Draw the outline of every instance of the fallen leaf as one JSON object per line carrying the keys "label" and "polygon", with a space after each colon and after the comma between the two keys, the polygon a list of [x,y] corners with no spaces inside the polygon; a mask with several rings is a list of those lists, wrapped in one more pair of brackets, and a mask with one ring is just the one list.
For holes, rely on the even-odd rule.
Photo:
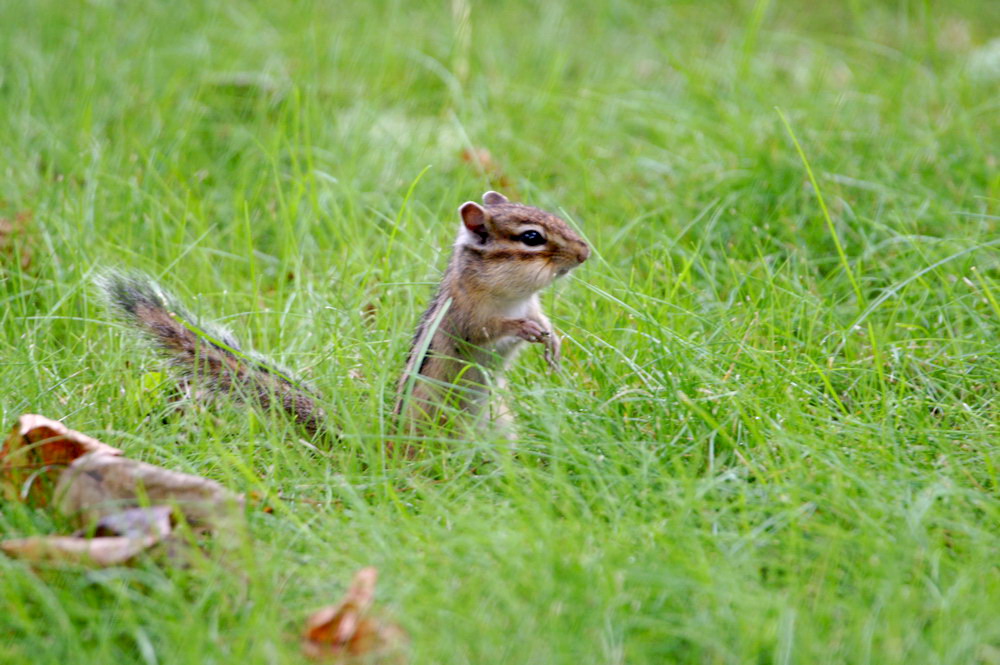
{"label": "fallen leaf", "polygon": [[512,200],[517,200],[518,196],[513,190],[513,184],[493,157],[490,151],[485,148],[464,148],[460,155],[461,160],[470,165],[481,175],[485,175],[493,187],[504,190],[513,197]]}
{"label": "fallen leaf", "polygon": [[0,542],[0,550],[9,555],[35,562],[108,566],[121,564],[170,537],[175,517],[201,530],[220,530],[239,526],[242,499],[213,480],[173,471],[124,457],[121,451],[42,416],[29,414],[21,417],[0,449],[0,484],[7,499],[29,501],[43,506],[55,505],[59,511],[79,519],[89,526],[70,536],[37,536]]}
{"label": "fallen leaf", "polygon": [[122,564],[156,544],[160,540],[153,536],[147,536],[142,538],[116,537],[80,538],[72,536],[37,536],[21,539],[17,539],[0,542],[0,548],[6,555],[36,563],[73,564],[104,567]]}
{"label": "fallen leaf", "polygon": [[87,538],[87,530],[81,530],[71,536],[39,536],[0,542],[0,549],[10,556],[36,563],[76,564],[103,567],[122,564],[164,540],[172,533],[171,517],[172,509],[168,506],[157,506],[149,508],[133,508],[104,517],[93,526],[93,537]]}
{"label": "fallen leaf", "polygon": [[378,316],[378,307],[372,299],[363,304],[362,309],[362,320],[367,325],[374,325]]}
{"label": "fallen leaf", "polygon": [[89,453],[98,453],[108,456],[120,455],[121,451],[83,434],[69,429],[60,422],[38,415],[26,414],[21,417],[0,449],[0,488],[7,500],[31,501],[45,506],[51,499],[53,486],[59,474],[76,459]]}
{"label": "fallen leaf", "polygon": [[491,152],[484,148],[464,148],[461,153],[461,157],[463,161],[477,167],[487,174],[499,170],[499,168],[492,156]]}
{"label": "fallen leaf", "polygon": [[4,255],[16,261],[22,269],[26,269],[30,266],[32,257],[31,244],[27,232],[28,222],[31,218],[31,213],[27,211],[19,212],[13,219],[0,218],[0,255]]}
{"label": "fallen leaf", "polygon": [[88,523],[139,505],[168,505],[177,508],[193,526],[211,528],[233,516],[242,499],[213,480],[173,471],[124,457],[121,451],[93,438],[69,429],[63,424],[39,415],[28,414],[21,417],[0,450],[0,484],[7,499],[31,502],[42,507],[53,503],[65,514],[78,516]]}
{"label": "fallen leaf", "polygon": [[340,603],[322,608],[314,613],[307,619],[303,642],[303,651],[310,658],[344,663],[376,661],[402,663],[406,661],[404,648],[408,642],[407,634],[398,625],[370,615],[377,577],[377,570],[373,567],[366,567],[355,574],[350,587]]}
{"label": "fallen leaf", "polygon": [[119,512],[125,507],[144,505],[173,505],[193,527],[215,529],[234,517],[241,502],[240,498],[215,481],[198,476],[173,471],[125,457],[94,453],[79,458],[62,473],[55,490],[59,510],[65,514],[79,516],[86,522],[91,522]]}
{"label": "fallen leaf", "polygon": [[[168,536],[172,531],[172,510],[170,506],[154,506],[127,509],[123,511],[107,515],[98,520],[93,528],[93,536],[98,537],[121,536],[131,538],[154,536],[161,538]],[[87,534],[88,529],[82,529],[73,535],[80,538]]]}

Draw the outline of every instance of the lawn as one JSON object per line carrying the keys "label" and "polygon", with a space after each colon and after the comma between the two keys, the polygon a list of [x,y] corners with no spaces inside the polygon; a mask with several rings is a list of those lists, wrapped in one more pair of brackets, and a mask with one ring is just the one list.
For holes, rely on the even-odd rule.
{"label": "lawn", "polygon": [[[200,2],[0,0],[0,320],[0,427],[8,429],[22,413],[41,413],[156,465],[212,478],[247,496],[246,532],[217,537],[183,566],[154,557],[107,569],[35,567],[0,555],[0,663],[300,663],[299,635],[308,612],[338,599],[359,567],[379,568],[378,606],[410,633],[412,664],[547,663],[1000,663],[1000,2],[970,1],[470,2]],[[382,444],[413,329],[446,262],[460,204],[488,189],[558,212],[580,229],[595,250],[589,261],[542,298],[564,342],[564,373],[548,374],[539,347],[527,348],[510,377],[520,436],[429,441],[420,459],[387,459]],[[227,324],[246,344],[292,368],[319,390],[342,435],[334,445],[307,441],[286,419],[233,403],[177,401],[161,361],[107,315],[91,285],[97,271],[110,266],[147,270],[204,319]],[[65,531],[66,518],[11,501],[0,503],[0,538]]]}

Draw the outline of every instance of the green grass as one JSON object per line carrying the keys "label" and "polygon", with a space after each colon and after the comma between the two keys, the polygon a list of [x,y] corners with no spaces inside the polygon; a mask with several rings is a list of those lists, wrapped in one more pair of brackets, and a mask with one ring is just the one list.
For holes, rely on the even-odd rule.
{"label": "green grass", "polygon": [[[54,417],[146,461],[219,480],[234,490],[264,494],[274,513],[249,507],[247,537],[182,569],[150,561],[102,571],[40,570],[0,557],[0,661],[14,663],[298,663],[297,636],[306,613],[339,597],[354,570],[370,563],[380,569],[379,602],[411,633],[413,663],[1000,663],[1000,341],[1000,46],[1000,4],[993,2],[544,2],[153,2],[0,0],[0,217],[25,216],[32,263],[22,269],[9,249],[0,258],[0,421],[6,429],[25,411]],[[423,461],[384,461],[380,442],[413,327],[445,261],[459,205],[490,188],[565,214],[594,245],[591,260],[543,299],[566,340],[564,376],[547,375],[539,348],[528,349],[511,375],[522,436],[514,447],[494,439],[435,444]],[[89,285],[95,270],[111,265],[148,270],[206,319],[226,322],[248,345],[294,367],[322,392],[344,435],[340,446],[315,451],[287,423],[229,404],[177,406],[147,375],[162,364],[105,316]],[[64,525],[42,510],[0,503],[2,537],[47,533]],[[496,164],[485,170],[462,160],[462,150],[488,148]]]}

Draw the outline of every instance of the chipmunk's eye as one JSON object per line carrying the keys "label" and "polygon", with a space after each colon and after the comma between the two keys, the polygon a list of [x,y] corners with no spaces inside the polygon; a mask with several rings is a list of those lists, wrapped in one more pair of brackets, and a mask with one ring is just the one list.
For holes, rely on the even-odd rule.
{"label": "chipmunk's eye", "polygon": [[538,246],[544,244],[546,241],[545,237],[537,231],[530,230],[522,233],[515,237],[515,239],[529,246]]}

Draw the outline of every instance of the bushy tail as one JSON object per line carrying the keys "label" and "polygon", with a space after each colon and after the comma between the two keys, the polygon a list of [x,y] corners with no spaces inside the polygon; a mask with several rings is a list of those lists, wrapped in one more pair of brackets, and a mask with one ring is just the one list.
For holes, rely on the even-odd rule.
{"label": "bushy tail", "polygon": [[97,284],[112,311],[141,332],[179,368],[183,374],[214,392],[251,400],[267,411],[273,404],[283,409],[311,435],[329,430],[326,416],[312,392],[293,379],[288,374],[251,353],[241,351],[237,342],[227,331],[202,325],[186,312],[180,303],[160,289],[152,279],[144,274],[109,271],[97,278]]}

